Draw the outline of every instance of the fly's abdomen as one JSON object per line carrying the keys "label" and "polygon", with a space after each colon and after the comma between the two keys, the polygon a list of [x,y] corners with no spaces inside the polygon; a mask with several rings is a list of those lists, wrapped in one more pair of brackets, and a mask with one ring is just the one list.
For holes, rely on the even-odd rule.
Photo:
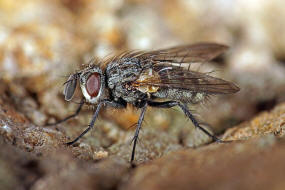
{"label": "fly's abdomen", "polygon": [[184,103],[188,103],[195,104],[200,102],[204,100],[206,94],[202,92],[195,92],[187,90],[182,89],[168,88],[161,88],[156,92],[151,95],[154,97],[164,99],[170,99],[180,101]]}

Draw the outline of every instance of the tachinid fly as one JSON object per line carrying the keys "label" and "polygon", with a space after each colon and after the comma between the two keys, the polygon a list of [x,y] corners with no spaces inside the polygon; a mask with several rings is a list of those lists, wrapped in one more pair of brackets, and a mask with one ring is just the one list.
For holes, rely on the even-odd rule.
{"label": "tachinid fly", "polygon": [[[76,116],[80,111],[82,107],[85,103],[98,105],[87,129],[75,139],[67,144],[71,145],[77,141],[93,127],[100,110],[104,106],[110,106],[116,108],[125,108],[128,103],[138,108],[142,108],[133,139],[133,146],[131,158],[131,162],[134,160],[135,150],[139,133],[146,110],[148,106],[162,108],[170,108],[176,106],[181,108],[186,116],[192,121],[194,125],[216,141],[220,141],[217,137],[211,134],[199,124],[189,110],[187,105],[197,103],[203,100],[207,95],[224,94],[231,94],[239,91],[239,88],[234,84],[225,80],[211,76],[207,73],[203,73],[189,69],[192,63],[201,63],[210,61],[221,54],[229,48],[227,46],[213,43],[200,43],[198,44],[179,46],[167,49],[152,51],[134,51],[126,52],[107,60],[100,62],[93,62],[86,68],[71,75],[65,83],[64,95],[66,101],[71,101],[78,83],[80,84],[81,90],[84,97],[81,102],[80,105],[74,114],[54,124],[57,124]],[[183,68],[182,64],[188,66]]]}

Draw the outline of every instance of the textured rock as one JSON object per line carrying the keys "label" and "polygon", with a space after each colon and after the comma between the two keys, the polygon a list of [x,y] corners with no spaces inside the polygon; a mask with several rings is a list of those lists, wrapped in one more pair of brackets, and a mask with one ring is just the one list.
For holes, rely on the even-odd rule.
{"label": "textured rock", "polygon": [[284,185],[285,165],[283,161],[285,154],[284,148],[285,146],[284,139],[277,140],[273,135],[261,138],[243,142],[235,142],[228,144],[215,144],[195,150],[191,149],[175,152],[140,167],[134,171],[129,179],[125,183],[121,185],[119,189],[166,189],[229,189],[283,189]]}
{"label": "textured rock", "polygon": [[[225,134],[223,140],[232,140],[232,142],[226,143],[217,143],[196,149],[190,149],[173,152],[163,157],[152,162],[139,167],[125,183],[121,187],[121,189],[210,189],[280,189],[284,188],[284,183],[283,178],[285,174],[285,165],[282,160],[285,155],[284,146],[285,148],[285,138],[277,138],[283,136],[285,123],[285,104],[281,104],[270,111],[261,114],[249,122],[246,122],[234,128],[228,130]],[[247,141],[238,141],[242,139],[250,139]]]}
{"label": "textured rock", "polygon": [[[145,128],[141,132],[137,145],[135,157],[135,163],[141,163],[149,161],[162,156],[170,152],[172,152],[181,148],[181,145],[179,145],[176,139],[172,136],[164,132],[159,132]],[[109,148],[111,154],[114,154],[119,156],[127,161],[129,161],[131,156],[132,148],[131,140],[133,135],[133,133],[131,133],[127,142],[115,144]]]}
{"label": "textured rock", "polygon": [[77,160],[72,159],[70,156],[61,153],[57,153],[58,155],[51,159],[47,160],[43,160],[40,164],[42,168],[46,173],[46,175],[36,182],[31,189],[35,190],[56,189],[112,189],[116,187],[121,180],[123,176],[127,173],[129,169],[129,165],[121,159],[117,158],[105,160],[99,163],[83,163]]}
{"label": "textured rock", "polygon": [[285,130],[285,104],[283,103],[273,109],[272,111],[268,112],[264,112],[260,114],[248,122],[245,122],[237,126],[227,130],[225,134],[223,136],[223,140],[239,140],[246,139],[254,137],[263,136],[268,134],[272,134],[276,136],[284,136]]}

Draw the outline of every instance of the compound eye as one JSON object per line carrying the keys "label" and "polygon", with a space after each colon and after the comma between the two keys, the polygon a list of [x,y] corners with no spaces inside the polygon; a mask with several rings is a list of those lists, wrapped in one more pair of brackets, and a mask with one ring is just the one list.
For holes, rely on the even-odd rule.
{"label": "compound eye", "polygon": [[88,78],[86,82],[86,88],[87,92],[91,98],[96,97],[98,94],[99,93],[101,84],[100,79],[100,74],[98,73],[92,73]]}

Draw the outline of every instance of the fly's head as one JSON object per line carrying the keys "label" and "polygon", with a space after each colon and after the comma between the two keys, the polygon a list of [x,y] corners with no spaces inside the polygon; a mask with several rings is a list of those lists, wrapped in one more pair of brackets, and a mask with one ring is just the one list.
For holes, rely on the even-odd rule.
{"label": "fly's head", "polygon": [[98,67],[89,67],[81,71],[71,75],[68,79],[65,84],[64,92],[65,98],[66,101],[70,101],[73,97],[78,81],[79,81],[81,89],[83,95],[87,101],[88,102],[92,104],[97,104],[101,97],[103,97],[103,93],[105,84],[105,81],[104,76],[102,70]]}

